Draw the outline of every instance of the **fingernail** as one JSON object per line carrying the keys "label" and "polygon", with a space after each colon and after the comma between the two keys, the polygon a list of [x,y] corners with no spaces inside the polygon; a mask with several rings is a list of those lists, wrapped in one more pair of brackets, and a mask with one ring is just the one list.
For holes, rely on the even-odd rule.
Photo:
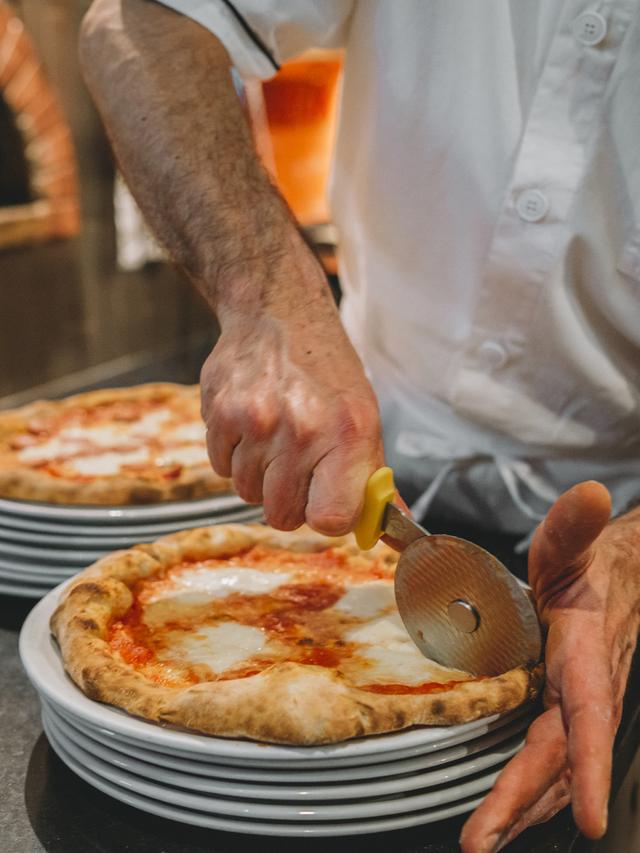
{"label": "fingernail", "polygon": [[487,839],[486,845],[482,848],[482,853],[498,853],[504,846],[509,834],[510,827],[504,830],[504,831],[492,834]]}
{"label": "fingernail", "polygon": [[604,835],[607,829],[608,819],[608,803],[605,803],[603,809],[601,823],[602,831],[602,835]]}
{"label": "fingernail", "polygon": [[487,837],[485,842],[480,851],[480,853],[496,853],[500,848],[500,842],[504,833],[496,832]]}

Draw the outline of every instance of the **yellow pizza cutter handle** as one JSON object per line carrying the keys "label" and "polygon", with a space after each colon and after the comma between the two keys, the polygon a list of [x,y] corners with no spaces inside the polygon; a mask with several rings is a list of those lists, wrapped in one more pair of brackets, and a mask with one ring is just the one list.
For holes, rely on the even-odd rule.
{"label": "yellow pizza cutter handle", "polygon": [[387,504],[393,501],[396,493],[392,469],[388,467],[382,467],[371,475],[366,485],[363,509],[355,530],[355,534],[358,546],[364,550],[371,549],[384,533],[382,526],[384,519],[384,512]]}

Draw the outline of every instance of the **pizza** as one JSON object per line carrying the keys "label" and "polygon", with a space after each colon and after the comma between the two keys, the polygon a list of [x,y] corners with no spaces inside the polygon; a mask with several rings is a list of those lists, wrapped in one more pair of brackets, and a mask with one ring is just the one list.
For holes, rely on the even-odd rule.
{"label": "pizza", "polygon": [[73,396],[60,401],[38,401],[18,409],[0,412],[0,497],[66,504],[135,504],[195,498],[231,488],[230,481],[215,475],[208,460],[204,425],[201,418],[198,387],[164,383],[155,383],[126,388],[94,391]]}
{"label": "pizza", "polygon": [[304,528],[292,533],[280,533],[261,525],[222,525],[181,532],[107,556],[75,577],[50,621],[67,672],[87,696],[147,719],[209,734],[288,744],[322,744],[424,724],[454,724],[513,709],[533,697],[540,687],[540,670],[520,668],[492,678],[474,678],[465,672],[445,668],[423,657],[404,629],[395,605],[393,583],[397,554],[381,543],[369,552],[359,551],[352,537],[329,539]]}

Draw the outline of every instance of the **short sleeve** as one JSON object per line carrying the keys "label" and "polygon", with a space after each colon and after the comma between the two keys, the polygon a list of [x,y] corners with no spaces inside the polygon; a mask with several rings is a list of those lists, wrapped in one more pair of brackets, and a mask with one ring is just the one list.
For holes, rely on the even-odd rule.
{"label": "short sleeve", "polygon": [[156,0],[164,5],[192,19],[213,33],[222,41],[239,73],[246,78],[255,77],[266,79],[276,73],[281,63],[311,48],[336,48],[344,46],[355,0],[232,0]]}

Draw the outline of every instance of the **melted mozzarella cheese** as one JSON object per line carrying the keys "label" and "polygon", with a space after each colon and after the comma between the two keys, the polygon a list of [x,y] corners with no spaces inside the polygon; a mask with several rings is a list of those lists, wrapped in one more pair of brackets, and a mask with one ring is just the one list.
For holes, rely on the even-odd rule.
{"label": "melted mozzarella cheese", "polygon": [[148,461],[149,456],[147,448],[142,448],[126,452],[109,452],[88,456],[84,456],[69,460],[67,465],[81,475],[89,476],[114,475],[125,465],[134,464],[140,464]]}
{"label": "melted mozzarella cheese", "polygon": [[81,442],[69,440],[65,441],[59,437],[55,437],[41,444],[29,446],[19,451],[17,455],[20,460],[26,463],[33,463],[49,461],[54,459],[65,458],[79,452],[84,446]]}
{"label": "melted mozzarella cheese", "polygon": [[116,448],[120,447],[131,446],[132,440],[126,430],[120,429],[114,426],[104,425],[100,426],[87,427],[73,426],[61,430],[59,434],[62,441],[83,442],[87,442],[98,447],[103,447]]}
{"label": "melted mozzarella cheese", "polygon": [[397,612],[388,616],[361,625],[348,632],[345,637],[348,641],[367,645],[388,647],[401,645],[407,642],[413,644]]}
{"label": "melted mozzarella cheese", "polygon": [[432,682],[438,682],[443,683],[465,677],[465,673],[457,673],[453,670],[447,669],[424,657],[412,643],[394,648],[380,647],[371,647],[363,650],[360,655],[370,664],[358,673],[357,683],[398,683],[411,685]]}
{"label": "melted mozzarella cheese", "polygon": [[379,580],[348,588],[346,592],[334,606],[334,608],[361,619],[368,619],[380,615],[387,610],[393,607],[395,603],[393,583],[389,581]]}
{"label": "melted mozzarella cheese", "polygon": [[130,430],[132,434],[148,437],[155,437],[161,434],[160,426],[172,417],[172,413],[167,409],[158,409],[144,415],[137,421],[131,424]]}
{"label": "melted mozzarella cheese", "polygon": [[152,604],[162,599],[170,598],[181,603],[201,604],[236,593],[252,594],[256,595],[268,593],[291,579],[291,573],[281,572],[262,572],[256,569],[237,566],[216,569],[210,567],[197,565],[173,576],[147,599],[148,604]]}
{"label": "melted mozzarella cheese", "polygon": [[181,442],[188,442],[201,443],[205,441],[206,431],[205,425],[200,421],[195,421],[182,424],[167,433],[167,439],[172,441]]}
{"label": "melted mozzarella cheese", "polygon": [[366,666],[354,668],[351,674],[359,684],[374,683],[399,683],[411,685],[429,682],[445,682],[459,678],[464,678],[466,674],[462,672],[445,668],[424,656],[414,644],[403,625],[399,615],[395,614],[355,628],[346,635],[347,640],[359,643],[363,646],[358,653],[358,657],[366,662]]}
{"label": "melted mozzarella cheese", "polygon": [[165,448],[155,457],[155,464],[160,466],[174,464],[186,466],[193,466],[209,462],[206,447],[198,445],[192,445],[172,448]]}
{"label": "melted mozzarella cheese", "polygon": [[214,672],[219,673],[249,659],[263,649],[268,641],[262,629],[233,622],[226,622],[213,626],[203,626],[195,632],[171,631],[166,634],[166,648],[158,653],[159,658],[177,659],[188,664],[204,664],[210,667]]}

